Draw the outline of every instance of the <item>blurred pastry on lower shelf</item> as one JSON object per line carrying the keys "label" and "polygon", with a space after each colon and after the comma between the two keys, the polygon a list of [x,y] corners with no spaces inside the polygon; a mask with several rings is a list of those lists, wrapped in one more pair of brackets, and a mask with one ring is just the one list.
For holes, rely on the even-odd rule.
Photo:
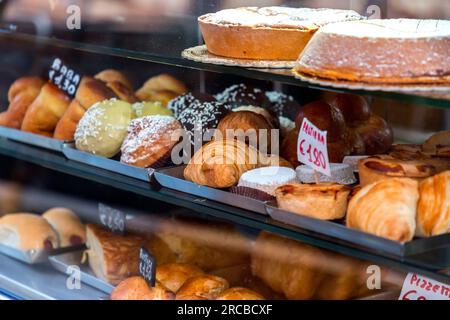
{"label": "blurred pastry on lower shelf", "polygon": [[209,300],[214,300],[229,287],[228,281],[220,277],[205,274],[189,278],[181,287],[178,291],[176,295],[176,300],[184,300],[184,297],[197,296],[205,298]]}
{"label": "blurred pastry on lower shelf", "polygon": [[188,279],[192,277],[197,276],[204,274],[202,270],[194,265],[181,263],[170,263],[168,264],[158,265],[156,271],[156,280],[171,291],[176,293]]}
{"label": "blurred pastry on lower shelf", "polygon": [[58,234],[60,242],[60,247],[65,247],[84,244],[86,241],[86,229],[79,218],[72,210],[65,208],[52,208],[43,213],[43,218],[47,220]]}
{"label": "blurred pastry on lower shelf", "polygon": [[7,214],[0,218],[0,244],[24,251],[33,250],[55,249],[59,247],[58,235],[49,223],[43,218],[41,216],[29,213],[16,213],[14,214]]}
{"label": "blurred pastry on lower shelf", "polygon": [[157,281],[154,287],[149,286],[145,279],[140,276],[135,276],[126,279],[120,282],[117,287],[114,288],[110,296],[111,300],[172,300],[175,298],[175,294],[166,288]]}
{"label": "blurred pastry on lower shelf", "polygon": [[379,181],[366,185],[353,196],[349,202],[346,222],[348,227],[357,229],[381,237],[400,242],[406,242],[412,240],[414,236],[416,228],[416,215],[417,203],[419,199],[418,181],[408,178],[392,178]]}
{"label": "blurred pastry on lower shelf", "polygon": [[350,188],[344,185],[334,183],[304,184],[291,183],[281,186],[275,190],[275,195],[277,199],[277,204],[280,209],[323,220],[332,220],[344,218],[346,212],[348,197],[350,193]]}
{"label": "blurred pastry on lower shelf", "polygon": [[255,292],[249,289],[241,287],[233,287],[226,290],[220,294],[217,298],[217,300],[264,300],[264,297],[258,293]]}

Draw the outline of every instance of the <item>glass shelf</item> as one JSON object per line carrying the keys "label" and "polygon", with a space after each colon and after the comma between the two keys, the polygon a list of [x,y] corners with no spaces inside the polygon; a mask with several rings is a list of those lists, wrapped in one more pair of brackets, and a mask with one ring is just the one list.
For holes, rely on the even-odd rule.
{"label": "glass shelf", "polygon": [[0,137],[0,155],[39,165],[43,167],[113,187],[122,190],[189,209],[204,214],[256,229],[265,230],[289,237],[319,247],[382,265],[398,269],[417,273],[450,283],[450,275],[442,273],[443,269],[450,270],[450,251],[439,252],[440,262],[436,263],[435,257],[430,261],[431,254],[401,258],[393,256],[389,256],[379,252],[370,252],[365,249],[350,245],[342,241],[275,221],[266,216],[201,198],[166,188],[155,188],[148,183],[84,164],[68,160],[62,154],[26,145],[6,139]]}
{"label": "glass shelf", "polygon": [[[8,23],[0,22],[0,38],[9,41],[17,41],[42,46],[51,46],[91,53],[145,61],[210,72],[221,73],[255,79],[275,82],[318,90],[337,92],[350,92],[356,94],[368,96],[376,96],[381,98],[392,99],[402,102],[440,108],[450,108],[450,92],[431,93],[423,92],[397,92],[362,90],[342,89],[314,84],[299,80],[292,75],[290,70],[284,69],[259,69],[217,65],[197,62],[185,59],[181,57],[182,50],[199,44],[199,37],[197,27],[193,28],[190,33],[185,30],[178,37],[175,33],[163,40],[159,34],[129,34],[125,32],[115,33],[100,33],[97,26],[91,32],[84,30],[82,36],[75,33],[68,37],[66,32],[55,32],[50,36],[40,36],[34,35],[32,30]],[[103,34],[99,38],[98,34]]]}

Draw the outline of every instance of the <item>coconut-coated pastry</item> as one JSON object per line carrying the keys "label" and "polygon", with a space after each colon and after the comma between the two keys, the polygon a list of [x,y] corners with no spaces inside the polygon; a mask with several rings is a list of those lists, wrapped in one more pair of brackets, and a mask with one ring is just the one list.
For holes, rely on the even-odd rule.
{"label": "coconut-coated pastry", "polygon": [[157,266],[156,275],[156,280],[160,282],[164,286],[173,292],[177,292],[188,279],[195,276],[203,275],[204,273],[201,269],[195,266],[190,264],[180,263],[170,263]]}
{"label": "coconut-coated pastry", "polygon": [[270,101],[272,105],[268,108],[279,117],[284,117],[291,120],[294,120],[300,107],[300,105],[296,102],[292,96],[276,91],[266,91],[265,93],[267,97]]}
{"label": "coconut-coated pastry", "polygon": [[182,134],[181,132],[182,128],[179,122],[171,116],[157,116],[148,116],[132,120],[128,128],[128,133],[121,147],[121,162],[138,167],[147,168],[157,165],[164,165],[165,162],[170,159],[172,149],[179,140]]}
{"label": "coconut-coated pastry", "polygon": [[166,91],[172,92],[178,96],[183,94],[188,91],[186,85],[182,82],[174,77],[168,74],[160,74],[160,75],[149,78],[141,87],[140,89],[136,91],[136,96],[142,101],[154,101],[154,96],[155,92]]}
{"label": "coconut-coated pastry", "polygon": [[266,167],[254,169],[246,172],[241,176],[239,180],[238,187],[246,187],[251,188],[262,191],[275,197],[275,189],[283,185],[297,181],[296,180],[296,173],[293,169],[286,167],[278,167],[272,166],[270,167]]}
{"label": "coconut-coated pastry", "polygon": [[65,247],[84,244],[86,241],[86,229],[79,218],[72,210],[65,208],[52,208],[43,213],[42,217],[48,221],[57,233],[59,237],[61,247]]}
{"label": "coconut-coated pastry", "polygon": [[420,196],[417,211],[417,228],[416,233],[420,236],[433,236],[448,233],[450,232],[450,171],[446,171],[423,180],[420,184],[419,189]]}
{"label": "coconut-coated pastry", "polygon": [[217,298],[217,300],[264,300],[264,297],[258,293],[255,292],[249,289],[241,287],[234,287],[226,290],[220,294]]}
{"label": "coconut-coated pastry", "polygon": [[166,106],[173,112],[174,116],[178,119],[179,115],[186,109],[190,108],[193,105],[198,105],[207,102],[215,102],[217,101],[214,96],[208,94],[196,92],[188,92],[177,97],[171,100]]}
{"label": "coconut-coated pastry", "polygon": [[228,281],[220,277],[205,274],[192,277],[186,280],[186,281],[177,292],[176,297],[177,300],[183,300],[185,296],[197,296],[206,298],[210,300],[214,300],[229,287]]}
{"label": "coconut-coated pastry", "polygon": [[268,108],[271,106],[271,102],[262,90],[258,88],[248,85],[242,83],[240,84],[236,84],[226,88],[223,92],[219,93],[215,96],[218,101],[230,106],[233,109],[242,106],[246,106],[250,105],[264,108]]}
{"label": "coconut-coated pastry", "polygon": [[128,127],[134,115],[131,105],[127,102],[113,99],[97,103],[86,111],[78,124],[74,135],[76,148],[80,150],[104,157],[112,157],[118,153],[127,134]]}
{"label": "coconut-coated pastry", "polygon": [[357,229],[381,237],[400,242],[406,242],[412,240],[414,236],[416,228],[416,209],[419,198],[418,181],[407,178],[393,178],[375,182],[365,186],[352,197],[349,203],[346,221],[348,227]]}
{"label": "coconut-coated pastry", "polygon": [[166,288],[157,281],[154,287],[150,287],[142,276],[134,276],[121,281],[113,290],[111,294],[111,300],[174,300],[175,294]]}
{"label": "coconut-coated pastry", "polygon": [[309,184],[302,184],[292,183],[278,187],[275,191],[275,195],[277,199],[277,204],[280,209],[323,220],[332,220],[344,218],[346,212],[348,197],[350,193],[350,188],[344,185],[333,183]]}
{"label": "coconut-coated pastry", "polygon": [[21,77],[14,82],[9,89],[8,94],[8,100],[9,104],[8,109],[0,114],[0,126],[4,126],[17,129],[20,129],[24,118],[27,111],[32,102],[33,102],[40,92],[42,87],[45,83],[44,80],[38,77],[31,77]]}

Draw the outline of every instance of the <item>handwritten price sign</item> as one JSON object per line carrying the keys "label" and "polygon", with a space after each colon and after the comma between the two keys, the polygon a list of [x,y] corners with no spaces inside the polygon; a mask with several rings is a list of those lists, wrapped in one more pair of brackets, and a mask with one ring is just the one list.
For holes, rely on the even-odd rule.
{"label": "handwritten price sign", "polygon": [[404,281],[402,289],[399,300],[450,300],[450,285],[447,285],[426,277],[418,275],[414,273],[409,273]]}
{"label": "handwritten price sign", "polygon": [[154,257],[143,247],[140,250],[139,256],[140,260],[139,267],[139,271],[142,276],[147,282],[150,286],[154,287],[155,286],[156,278],[156,261]]}
{"label": "handwritten price sign", "polygon": [[297,145],[297,153],[299,161],[311,167],[315,170],[329,176],[331,175],[327,146],[327,132],[319,129],[305,117],[300,128]]}
{"label": "handwritten price sign", "polygon": [[82,77],[72,69],[65,65],[63,61],[59,58],[55,58],[52,63],[50,69],[48,73],[48,77],[50,81],[67,94],[72,97],[74,97],[79,84]]}
{"label": "handwritten price sign", "polygon": [[125,214],[121,211],[110,207],[104,204],[99,203],[98,209],[99,215],[99,219],[102,224],[113,233],[124,234],[125,230],[125,226],[126,218]]}

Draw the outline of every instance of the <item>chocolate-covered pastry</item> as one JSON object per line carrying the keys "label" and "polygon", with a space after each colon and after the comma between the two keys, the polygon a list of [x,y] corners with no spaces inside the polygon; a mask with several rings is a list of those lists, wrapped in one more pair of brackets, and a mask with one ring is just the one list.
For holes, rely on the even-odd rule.
{"label": "chocolate-covered pastry", "polygon": [[220,93],[215,96],[217,100],[228,105],[233,109],[242,106],[250,105],[257,106],[265,108],[270,108],[271,104],[270,100],[266,97],[265,93],[261,89],[251,86],[243,84],[237,84],[229,87]]}
{"label": "chocolate-covered pastry", "polygon": [[214,96],[207,94],[195,92],[189,92],[179,96],[169,102],[167,106],[173,113],[174,117],[178,118],[182,111],[189,108],[192,104],[196,104],[206,102],[213,102],[217,100],[214,97]]}
{"label": "chocolate-covered pastry", "polygon": [[292,96],[280,92],[274,91],[267,91],[266,94],[267,98],[271,101],[271,106],[268,108],[279,117],[284,117],[289,119],[294,120],[300,106],[294,99]]}

